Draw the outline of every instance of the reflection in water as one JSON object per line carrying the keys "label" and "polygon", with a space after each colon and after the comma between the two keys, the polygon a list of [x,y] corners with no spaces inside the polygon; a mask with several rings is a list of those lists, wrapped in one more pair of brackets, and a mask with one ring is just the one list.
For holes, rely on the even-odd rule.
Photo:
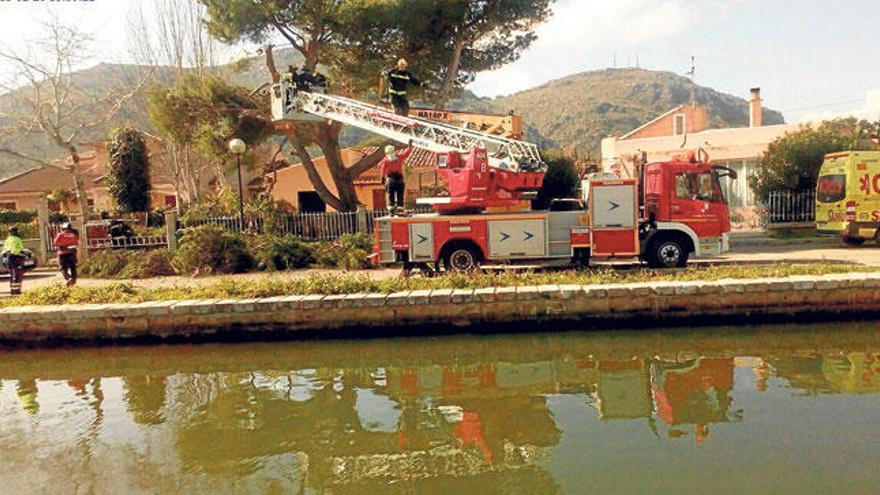
{"label": "reflection in water", "polygon": [[[251,491],[289,493],[481,492],[512,493],[581,492],[589,482],[594,489],[689,489],[688,476],[660,476],[688,458],[716,475],[699,486],[729,490],[758,479],[735,475],[739,468],[748,473],[757,458],[771,463],[784,458],[764,443],[781,436],[795,452],[811,452],[798,463],[779,462],[778,470],[810,473],[810,463],[826,461],[822,453],[846,447],[855,462],[824,473],[818,485],[808,477],[766,478],[763,487],[832,486],[844,475],[847,486],[858,489],[878,480],[876,439],[880,385],[880,335],[872,324],[861,328],[787,328],[784,332],[720,330],[702,332],[565,334],[187,347],[166,347],[0,353],[0,486],[13,492],[66,491]],[[598,472],[617,479],[606,487]],[[750,452],[749,461],[735,455],[738,450]],[[702,450],[707,457],[689,457]]]}

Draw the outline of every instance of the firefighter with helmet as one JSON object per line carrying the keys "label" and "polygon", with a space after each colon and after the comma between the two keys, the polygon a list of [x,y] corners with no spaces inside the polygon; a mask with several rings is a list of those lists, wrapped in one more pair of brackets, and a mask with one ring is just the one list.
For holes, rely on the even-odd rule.
{"label": "firefighter with helmet", "polygon": [[407,116],[409,112],[409,104],[407,94],[407,90],[410,85],[421,87],[422,82],[408,71],[408,62],[402,58],[398,60],[396,67],[383,73],[388,85],[388,91],[396,115]]}
{"label": "firefighter with helmet", "polygon": [[382,179],[388,199],[388,205],[390,213],[394,215],[398,213],[403,209],[405,186],[403,171],[404,163],[412,152],[412,140],[409,145],[405,150],[398,152],[394,145],[387,145],[384,150],[386,155],[380,163],[380,171]]}

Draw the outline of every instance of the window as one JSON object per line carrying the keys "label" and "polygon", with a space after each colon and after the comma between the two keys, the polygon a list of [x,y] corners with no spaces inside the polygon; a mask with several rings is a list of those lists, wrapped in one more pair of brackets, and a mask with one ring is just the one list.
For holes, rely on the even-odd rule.
{"label": "window", "polygon": [[686,122],[684,114],[675,114],[674,117],[674,135],[681,135],[685,134],[686,130]]}
{"label": "window", "polygon": [[713,175],[707,171],[703,173],[683,173],[675,175],[675,189],[677,197],[683,199],[714,202],[723,200],[716,195],[715,182]]}
{"label": "window", "polygon": [[817,199],[819,202],[826,203],[838,202],[844,199],[846,194],[846,176],[842,174],[837,174],[833,175],[828,175],[820,176],[817,185]]}
{"label": "window", "polygon": [[311,213],[320,212],[326,212],[326,204],[315,191],[298,191],[298,199],[299,211],[304,213],[313,212]]}
{"label": "window", "polygon": [[0,210],[4,210],[15,211],[17,210],[17,203],[15,202],[0,202]]}

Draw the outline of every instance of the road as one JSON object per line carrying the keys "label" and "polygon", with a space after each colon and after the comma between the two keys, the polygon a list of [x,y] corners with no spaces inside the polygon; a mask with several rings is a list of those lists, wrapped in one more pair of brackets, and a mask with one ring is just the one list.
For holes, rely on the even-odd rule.
{"label": "road", "polygon": [[[774,245],[751,245],[736,247],[729,253],[712,261],[752,263],[778,261],[814,261],[847,262],[880,267],[880,248],[873,244],[857,247],[848,247],[824,244],[787,244],[781,243]],[[130,281],[135,287],[169,287],[177,285],[204,285],[216,282],[222,276],[192,277],[174,276]],[[315,269],[288,272],[262,273],[253,273],[223,276],[243,280],[257,280],[269,278],[280,280],[301,278],[314,274],[341,273],[337,270]],[[27,274],[24,283],[24,291],[64,282],[62,278],[56,271],[39,270]],[[399,275],[399,269],[382,269],[353,272],[375,279],[393,278]],[[119,281],[109,280],[80,279],[79,286],[105,286]],[[9,296],[8,276],[2,275],[0,279],[0,297]]]}

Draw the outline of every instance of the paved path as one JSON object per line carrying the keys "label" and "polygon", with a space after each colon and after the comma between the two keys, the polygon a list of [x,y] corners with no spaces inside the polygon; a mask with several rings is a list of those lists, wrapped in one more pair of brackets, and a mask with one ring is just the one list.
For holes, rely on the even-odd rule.
{"label": "paved path", "polygon": [[[773,261],[825,261],[858,263],[873,266],[880,266],[880,247],[871,243],[858,247],[849,247],[833,245],[795,244],[747,246],[735,247],[733,252],[717,259],[727,261],[758,262]],[[301,278],[318,273],[341,273],[337,270],[317,269],[268,273],[264,272],[222,276],[190,277],[178,276],[129,281],[137,287],[168,287],[178,285],[207,285],[215,282],[221,278],[230,278],[245,280],[258,280],[273,279],[284,280]],[[24,291],[36,288],[64,282],[62,278],[57,272],[43,270],[27,273],[24,283]],[[365,275],[373,279],[385,279],[397,277],[400,269],[382,269],[351,272]],[[81,279],[79,283],[83,286],[102,286],[119,281],[107,280]],[[0,277],[0,297],[9,295],[8,277],[4,275]]]}

